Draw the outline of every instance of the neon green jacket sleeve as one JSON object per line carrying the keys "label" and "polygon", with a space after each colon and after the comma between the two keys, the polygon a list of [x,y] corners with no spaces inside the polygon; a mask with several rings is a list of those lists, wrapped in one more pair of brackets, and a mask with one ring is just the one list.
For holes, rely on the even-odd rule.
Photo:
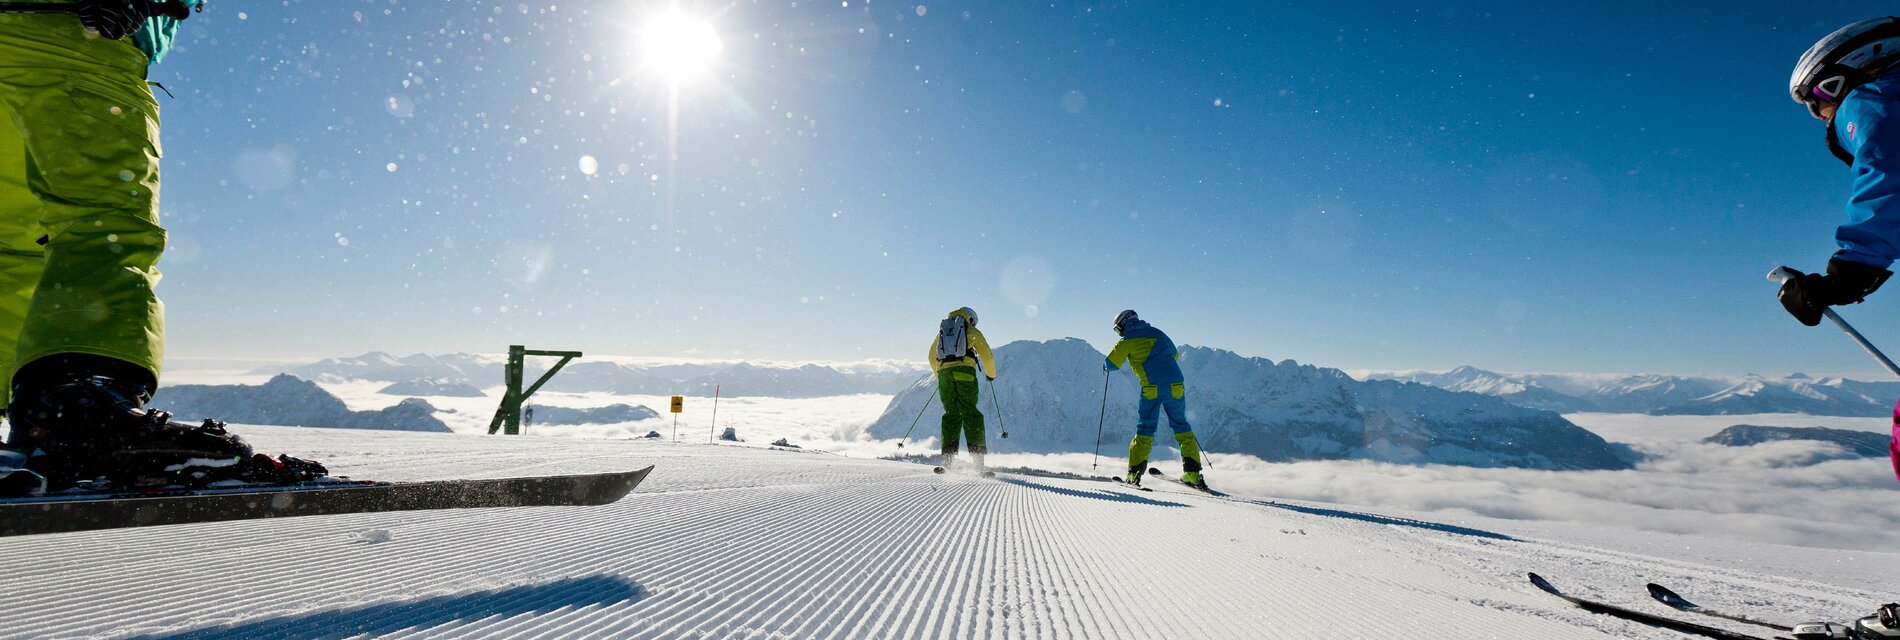
{"label": "neon green jacket sleeve", "polygon": [[1118,341],[1106,357],[1110,370],[1120,369],[1129,358],[1131,346],[1129,340],[1125,339]]}
{"label": "neon green jacket sleeve", "polygon": [[969,337],[972,347],[986,370],[988,377],[994,379],[998,374],[998,369],[990,347],[982,333],[972,326],[969,330]]}

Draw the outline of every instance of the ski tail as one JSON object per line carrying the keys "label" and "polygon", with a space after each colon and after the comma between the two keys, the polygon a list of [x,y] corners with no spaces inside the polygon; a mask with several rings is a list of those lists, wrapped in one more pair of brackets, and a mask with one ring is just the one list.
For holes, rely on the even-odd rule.
{"label": "ski tail", "polygon": [[1229,497],[1229,494],[1206,487],[1189,484],[1176,477],[1168,475],[1156,468],[1150,467],[1148,470],[1148,475],[1165,479],[1185,487],[1191,488],[1209,495],[1217,497]]}
{"label": "ski tail", "polygon": [[1526,574],[1531,583],[1539,589],[1590,612],[1611,616],[1638,623],[1721,640],[1767,640],[1759,637],[1653,614],[1633,610],[1597,601],[1566,594],[1535,572]]}
{"label": "ski tail", "polygon": [[1792,626],[1765,621],[1744,615],[1709,609],[1696,604],[1664,586],[1654,583],[1648,583],[1646,587],[1651,597],[1664,604],[1680,611],[1751,624],[1782,631],[1793,631]]}

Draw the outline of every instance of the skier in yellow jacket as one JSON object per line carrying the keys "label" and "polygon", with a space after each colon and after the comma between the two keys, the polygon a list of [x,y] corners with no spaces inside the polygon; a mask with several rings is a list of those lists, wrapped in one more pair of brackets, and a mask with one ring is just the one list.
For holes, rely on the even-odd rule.
{"label": "skier in yellow jacket", "polygon": [[949,313],[941,323],[939,333],[932,339],[928,359],[937,378],[939,392],[944,408],[941,424],[943,467],[949,470],[958,452],[960,434],[967,441],[973,471],[981,473],[984,469],[984,457],[986,453],[986,436],[984,418],[978,408],[979,387],[977,377],[979,367],[983,369],[988,379],[993,381],[997,375],[997,368],[990,348],[982,333],[976,329],[978,315],[968,307],[963,307]]}

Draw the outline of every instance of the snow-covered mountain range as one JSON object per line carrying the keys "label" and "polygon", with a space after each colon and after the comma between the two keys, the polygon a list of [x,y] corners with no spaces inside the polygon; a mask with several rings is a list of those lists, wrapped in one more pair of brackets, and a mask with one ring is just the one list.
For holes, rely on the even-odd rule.
{"label": "snow-covered mountain range", "polygon": [[[712,396],[716,389],[726,397],[763,397],[806,398],[869,393],[889,394],[903,388],[922,370],[921,365],[886,361],[868,361],[834,364],[801,364],[741,362],[678,362],[584,357],[571,362],[545,386],[546,390],[578,393],[597,392],[640,395],[675,395]],[[351,358],[334,358],[285,369],[272,367],[256,373],[287,373],[311,380],[353,379],[402,383],[425,379],[440,385],[465,384],[486,387],[502,385],[505,356],[485,354],[414,355],[403,357],[374,352]],[[524,375],[531,383],[556,361],[551,358],[529,358]]]}
{"label": "snow-covered mountain range", "polygon": [[1727,415],[1773,413],[1798,413],[1833,416],[1885,415],[1900,396],[1900,382],[1867,382],[1835,377],[1811,377],[1799,373],[1784,377],[1748,376],[1678,376],[1643,374],[1504,374],[1466,366],[1444,372],[1375,372],[1366,378],[1415,382],[1454,391],[1478,393],[1498,397],[1517,405],[1566,413],[1583,412],[1647,413],[1657,415]]}
{"label": "snow-covered mountain range", "polygon": [[423,399],[409,398],[392,407],[377,411],[353,411],[340,399],[311,382],[288,375],[277,375],[263,385],[174,385],[161,387],[149,405],[153,408],[172,412],[177,419],[192,422],[212,418],[232,423],[437,432],[451,432],[448,426],[434,416],[436,408]]}
{"label": "snow-covered mountain range", "polygon": [[[1491,467],[1520,467],[1554,469],[1616,469],[1630,466],[1614,446],[1552,412],[1518,406],[1489,396],[1392,381],[1357,381],[1339,370],[1242,356],[1219,349],[1183,347],[1180,362],[1188,381],[1188,405],[1198,438],[1212,452],[1248,453],[1270,461],[1353,459]],[[1107,376],[1107,405],[1103,406],[1103,354],[1081,339],[1044,341],[1017,341],[995,350],[1000,374],[993,386],[986,385],[980,408],[994,420],[1000,410],[1002,424],[991,423],[990,447],[996,451],[1087,452],[1094,446],[1099,417],[1106,414],[1102,451],[1122,450],[1133,433],[1137,390],[1131,374]],[[937,436],[942,407],[926,401],[934,395],[934,379],[924,375],[897,396],[867,432],[877,438],[902,438],[915,422],[914,440]]]}

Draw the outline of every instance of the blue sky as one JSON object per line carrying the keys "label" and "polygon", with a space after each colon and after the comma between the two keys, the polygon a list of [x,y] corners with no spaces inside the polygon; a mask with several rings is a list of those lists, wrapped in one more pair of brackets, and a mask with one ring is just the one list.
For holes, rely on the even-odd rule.
{"label": "blue sky", "polygon": [[[772,1],[680,4],[713,22],[725,45],[715,74],[680,86],[676,128],[669,124],[667,82],[640,67],[638,31],[665,2],[544,3],[418,0],[249,3],[215,1],[184,25],[179,47],[151,75],[165,85],[163,214],[174,244],[163,265],[173,358],[292,358],[386,352],[502,351],[510,343],[604,354],[813,359],[918,358],[938,318],[959,305],[975,307],[992,342],[1077,336],[1107,347],[1114,313],[1132,306],[1182,342],[1344,368],[1484,368],[1526,371],[1848,373],[1874,378],[1879,370],[1834,329],[1801,327],[1781,311],[1763,275],[1777,263],[1818,270],[1830,252],[1849,177],[1821,144],[1822,126],[1785,97],[1786,76],[1801,51],[1836,26],[1892,10],[1879,3],[1401,3]],[[1843,312],[1874,339],[1900,349],[1899,291]]]}

